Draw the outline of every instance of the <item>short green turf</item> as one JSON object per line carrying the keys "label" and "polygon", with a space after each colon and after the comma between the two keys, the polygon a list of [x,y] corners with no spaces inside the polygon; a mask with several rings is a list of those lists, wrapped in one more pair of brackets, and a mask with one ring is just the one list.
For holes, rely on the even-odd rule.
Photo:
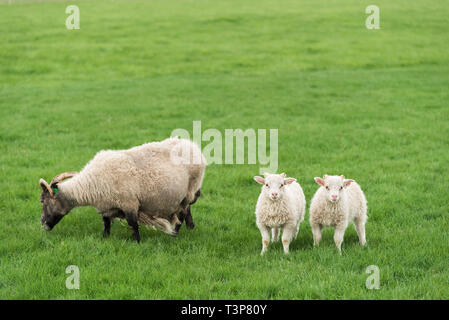
{"label": "short green turf", "polygon": [[[423,1],[308,0],[170,1],[76,1],[81,13],[81,30],[65,29],[67,1],[0,1],[0,299],[449,299],[448,195],[449,161],[449,8],[446,0]],[[142,244],[135,243],[127,226],[115,222],[109,239],[102,238],[102,218],[90,207],[75,209],[50,232],[44,232],[39,223],[41,213],[39,178],[50,179],[62,171],[79,170],[100,150],[125,148],[166,138],[176,128],[192,129],[192,121],[201,119],[203,129],[279,129],[279,171],[299,179],[309,202],[317,187],[312,177],[325,174],[342,174],[360,183],[368,199],[367,247],[360,247],[354,227],[347,228],[342,257],[337,254],[330,229],[326,229],[320,246],[314,249],[308,213],[288,256],[283,254],[280,242],[270,246],[266,256],[260,257],[261,237],[255,223],[254,209],[261,188],[252,180],[259,172],[259,165],[209,165],[203,185],[203,197],[191,208],[196,225],[193,231],[182,228],[177,239],[154,230],[142,229]],[[372,3],[380,7],[380,30],[367,30],[365,8]],[[380,290],[368,290],[365,285],[368,265],[380,267]],[[69,264],[80,268],[80,290],[68,290],[65,285]]]}

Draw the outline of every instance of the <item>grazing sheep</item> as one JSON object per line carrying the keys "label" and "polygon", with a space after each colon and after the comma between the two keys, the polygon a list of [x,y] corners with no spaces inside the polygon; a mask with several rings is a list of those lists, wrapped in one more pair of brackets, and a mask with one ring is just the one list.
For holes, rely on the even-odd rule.
{"label": "grazing sheep", "polygon": [[[192,170],[196,169],[195,165],[195,161],[199,162],[198,161],[198,156],[202,157],[202,155],[198,148],[195,149],[195,153],[189,151],[193,144],[188,140],[179,139],[176,137],[167,139],[161,142],[171,148],[173,153],[177,156],[185,158],[184,159],[185,164],[190,165]],[[190,206],[194,204],[201,195],[201,189],[198,189],[195,193],[194,199],[189,203],[187,203],[187,198],[182,204],[182,209],[177,215],[179,222],[176,226],[175,230],[177,233],[183,224],[181,223],[185,221],[187,229],[193,229],[195,225],[194,226],[193,218],[191,212]],[[195,172],[191,172],[192,177],[200,177],[201,175]],[[192,190],[196,189],[195,188],[195,183],[193,183]],[[201,158],[200,161],[204,158]]]}
{"label": "grazing sheep", "polygon": [[360,243],[363,247],[366,243],[365,234],[365,224],[367,220],[367,202],[363,192],[358,184],[353,179],[345,179],[344,175],[338,176],[332,176],[324,175],[323,179],[315,176],[315,180],[320,186],[311,200],[310,211],[310,222],[312,229],[314,241],[314,245],[318,245],[321,239],[321,231],[324,226],[330,226],[335,228],[334,237],[334,241],[341,255],[341,247],[345,231],[349,223],[353,222],[359,238]]}
{"label": "grazing sheep", "polygon": [[[160,142],[149,143],[126,150],[109,151],[100,151],[83,169],[80,173],[72,172],[64,173],[54,178],[50,185],[44,180],[40,178],[40,185],[42,189],[41,200],[43,206],[41,222],[46,230],[50,230],[67,214],[74,208],[80,206],[94,206],[103,217],[104,227],[104,235],[109,235],[112,218],[124,218],[133,230],[134,239],[140,243],[139,223],[152,225],[171,235],[177,235],[176,226],[180,224],[177,215],[180,211],[185,211],[189,205],[195,201],[198,195],[204,176],[206,161],[198,146],[188,140],[175,138],[171,138]],[[71,180],[63,181],[71,176]]]}
{"label": "grazing sheep", "polygon": [[306,201],[303,191],[301,187],[294,178],[286,178],[285,173],[279,174],[270,174],[264,173],[264,178],[257,176],[254,177],[255,181],[263,185],[256,207],[256,222],[262,236],[262,247],[261,256],[266,252],[270,239],[269,231],[272,230],[272,243],[279,240],[280,229],[282,229],[282,242],[285,254],[289,253],[289,247],[290,243],[298,234],[300,224],[304,219]]}

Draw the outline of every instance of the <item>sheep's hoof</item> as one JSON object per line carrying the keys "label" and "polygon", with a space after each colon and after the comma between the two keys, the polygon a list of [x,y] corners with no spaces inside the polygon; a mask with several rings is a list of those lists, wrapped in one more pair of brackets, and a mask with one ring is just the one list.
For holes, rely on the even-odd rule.
{"label": "sheep's hoof", "polygon": [[189,229],[194,229],[195,225],[193,222],[191,223],[186,223],[186,227]]}
{"label": "sheep's hoof", "polygon": [[182,225],[182,223],[178,223],[180,224],[176,224],[174,231],[174,233],[175,231],[177,235],[178,234],[180,229]]}

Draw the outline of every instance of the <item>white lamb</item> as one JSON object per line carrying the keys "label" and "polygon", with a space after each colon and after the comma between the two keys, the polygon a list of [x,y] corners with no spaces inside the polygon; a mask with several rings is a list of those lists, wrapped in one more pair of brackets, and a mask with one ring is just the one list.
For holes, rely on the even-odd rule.
{"label": "white lamb", "polygon": [[359,238],[360,243],[363,247],[366,243],[365,232],[365,224],[367,220],[367,202],[363,192],[358,184],[353,179],[345,179],[344,175],[338,176],[332,176],[324,175],[323,178],[315,177],[315,181],[321,186],[312,198],[310,208],[310,220],[314,241],[314,245],[317,246],[321,239],[321,232],[323,227],[330,226],[335,228],[334,237],[334,241],[340,253],[345,231],[349,223],[353,222]]}
{"label": "white lamb", "polygon": [[297,236],[300,224],[304,219],[306,203],[305,197],[301,187],[294,178],[286,178],[285,173],[279,174],[270,174],[264,173],[264,178],[257,176],[254,177],[255,181],[263,185],[256,207],[256,222],[262,236],[262,247],[261,256],[265,253],[269,244],[270,238],[270,228],[272,231],[272,241],[275,242],[279,240],[280,229],[282,228],[282,242],[285,254],[288,254],[290,242]]}

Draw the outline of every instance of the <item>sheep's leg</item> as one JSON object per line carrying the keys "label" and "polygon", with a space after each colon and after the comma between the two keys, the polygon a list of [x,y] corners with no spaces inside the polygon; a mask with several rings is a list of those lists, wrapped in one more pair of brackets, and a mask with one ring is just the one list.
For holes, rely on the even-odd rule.
{"label": "sheep's leg", "polygon": [[366,244],[365,229],[365,222],[361,219],[354,219],[354,223],[356,231],[358,235],[360,244],[363,246]]}
{"label": "sheep's leg", "polygon": [[174,231],[172,231],[171,235],[173,236],[177,236],[179,232],[180,227],[182,226],[182,222],[179,218],[178,214],[174,213],[176,214],[173,214],[170,220],[170,222],[171,226]]}
{"label": "sheep's leg", "polygon": [[319,224],[312,224],[312,230],[314,242],[314,246],[318,246],[321,240],[321,236],[322,226]]}
{"label": "sheep's leg", "polygon": [[269,246],[270,237],[269,228],[263,225],[259,225],[259,227],[262,237],[262,246],[261,255],[263,255],[267,250],[268,244]]}
{"label": "sheep's leg", "polygon": [[343,240],[346,227],[336,227],[334,234],[334,239],[335,245],[336,245],[340,255],[341,255],[341,247]]}
{"label": "sheep's leg", "polygon": [[196,226],[195,225],[193,221],[193,218],[191,214],[190,204],[187,208],[185,218],[186,226],[188,229],[192,229]]}
{"label": "sheep's leg", "polygon": [[279,239],[280,229],[278,228],[272,228],[272,242],[276,242],[280,240]]}
{"label": "sheep's leg", "polygon": [[300,225],[300,221],[298,221],[296,228],[296,230],[294,238],[296,239],[299,232]]}
{"label": "sheep's leg", "polygon": [[197,199],[201,196],[201,189],[198,189],[196,193],[195,194],[194,200],[189,204],[192,205],[192,204],[196,203]]}
{"label": "sheep's leg", "polygon": [[201,195],[201,189],[198,189],[196,193],[194,195],[194,199],[189,204],[187,198],[187,197],[183,199],[181,203],[180,204],[183,209],[183,210],[180,211],[178,215],[178,219],[180,220],[181,225],[180,225],[176,227],[176,231],[178,232],[183,222],[185,221],[187,229],[193,229],[195,226],[193,220],[193,215],[192,217],[190,206],[196,202],[197,200]]}
{"label": "sheep's leg", "polygon": [[180,210],[180,211],[177,215],[178,219],[180,223],[175,227],[175,232],[178,233],[186,217],[186,215],[185,210]]}
{"label": "sheep's leg", "polygon": [[110,235],[111,223],[111,218],[106,216],[104,216],[102,217],[104,225],[104,229],[103,236],[106,237]]}
{"label": "sheep's leg", "polygon": [[282,242],[284,250],[284,253],[287,254],[289,253],[289,246],[291,242],[294,237],[296,229],[296,225],[287,225],[283,227],[282,234]]}
{"label": "sheep's leg", "polygon": [[139,225],[138,224],[137,214],[133,213],[125,212],[125,217],[128,224],[132,229],[133,231],[133,236],[135,240],[139,243],[140,243]]}
{"label": "sheep's leg", "polygon": [[189,203],[187,199],[187,197],[185,197],[181,202],[180,204],[183,209],[186,210],[188,205],[189,205]]}

